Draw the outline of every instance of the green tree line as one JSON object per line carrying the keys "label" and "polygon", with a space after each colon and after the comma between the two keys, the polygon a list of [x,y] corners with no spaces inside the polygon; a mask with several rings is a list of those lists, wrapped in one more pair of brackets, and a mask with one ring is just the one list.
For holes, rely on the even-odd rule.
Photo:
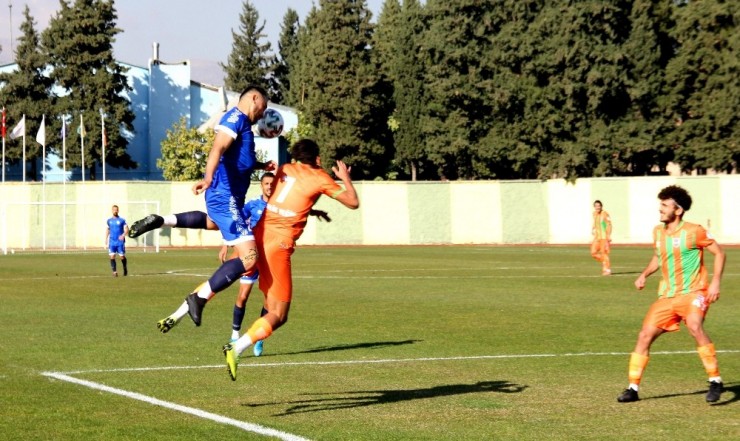
{"label": "green tree line", "polygon": [[[252,2],[245,0],[228,61],[224,65],[226,87],[236,91],[253,81],[269,89],[273,102],[297,108],[300,117],[298,130],[287,136],[311,136],[319,142],[326,167],[339,158],[348,162],[356,179],[535,179],[664,174],[670,161],[678,164],[684,171],[737,173],[740,156],[737,112],[740,106],[738,2],[722,0],[656,2],[649,0],[386,0],[376,20],[363,0],[317,0],[302,24],[292,8],[283,16],[277,50],[265,41],[264,24]],[[29,66],[20,66],[25,83],[9,74],[1,77],[0,99],[6,103],[49,94],[51,84],[45,83],[45,66],[51,66],[53,84],[61,85],[70,93],[47,101],[48,105],[72,114],[79,111],[93,120],[90,97],[104,100],[121,131],[130,130],[130,115],[120,97],[126,83],[119,80],[124,70],[110,58],[110,41],[117,32],[113,2],[100,0],[61,1],[62,9],[38,39],[28,15],[18,52],[23,48],[39,58],[25,57]],[[125,137],[119,135],[114,166],[134,167],[125,152]],[[16,105],[14,113],[48,113]]]}

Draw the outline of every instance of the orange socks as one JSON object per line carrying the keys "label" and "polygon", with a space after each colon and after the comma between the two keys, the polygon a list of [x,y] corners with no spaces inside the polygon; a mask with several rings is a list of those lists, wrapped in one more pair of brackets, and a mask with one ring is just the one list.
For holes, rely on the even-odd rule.
{"label": "orange socks", "polygon": [[649,360],[649,356],[638,354],[634,352],[630,356],[628,372],[628,376],[630,384],[639,385],[644,371],[647,365]]}
{"label": "orange socks", "polygon": [[715,347],[713,343],[708,344],[703,346],[697,347],[697,351],[700,357],[705,369],[707,373],[710,378],[720,376],[716,354]]}
{"label": "orange socks", "polygon": [[260,317],[260,318],[256,320],[247,332],[250,339],[253,343],[260,340],[263,340],[271,335],[273,330],[270,324],[264,317]]}

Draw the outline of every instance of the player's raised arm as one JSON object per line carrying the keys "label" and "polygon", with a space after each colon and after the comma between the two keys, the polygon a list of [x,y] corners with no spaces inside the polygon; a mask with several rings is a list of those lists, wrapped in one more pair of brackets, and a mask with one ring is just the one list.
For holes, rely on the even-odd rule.
{"label": "player's raised arm", "polygon": [[359,206],[359,199],[350,177],[351,167],[347,167],[343,161],[337,159],[337,165],[332,169],[337,178],[341,180],[345,187],[345,191],[339,194],[335,199],[350,209],[357,209]]}

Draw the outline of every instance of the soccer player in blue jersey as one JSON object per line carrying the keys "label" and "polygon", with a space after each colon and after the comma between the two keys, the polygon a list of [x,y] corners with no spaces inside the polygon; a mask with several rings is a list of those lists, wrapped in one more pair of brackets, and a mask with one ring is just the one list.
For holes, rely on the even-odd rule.
{"label": "soccer player in blue jersey", "polygon": [[[253,274],[242,276],[240,280],[240,288],[234,305],[232,325],[232,333],[231,340],[234,341],[238,339],[246,308],[246,304],[254,284],[258,278],[259,274],[256,270]],[[272,186],[275,175],[271,172],[265,172],[261,178],[260,183],[262,194],[246,203],[243,212],[248,221],[249,228],[253,229],[261,217],[272,191]],[[263,351],[263,344],[258,345],[256,343],[253,350],[255,356],[260,356]],[[227,248],[225,244],[220,251],[219,256],[222,262],[226,260]],[[263,307],[260,315],[264,316],[268,311]]]}
{"label": "soccer player in blue jersey", "polygon": [[110,261],[110,266],[114,277],[118,277],[115,254],[119,254],[123,268],[123,275],[128,276],[127,261],[125,254],[125,239],[128,229],[125,219],[119,216],[119,207],[116,205],[112,205],[112,217],[107,220],[107,226],[105,242],[107,244]]}
{"label": "soccer player in blue jersey", "polygon": [[244,274],[254,271],[258,255],[254,238],[243,213],[245,198],[250,182],[250,176],[255,169],[272,170],[276,168],[276,164],[273,160],[265,163],[258,162],[256,158],[254,136],[251,128],[263,115],[268,103],[267,91],[258,86],[250,85],[242,93],[236,107],[229,110],[215,128],[216,136],[207,160],[204,179],[194,185],[192,190],[195,195],[205,192],[207,220],[218,226],[225,244],[234,247],[237,257],[226,261],[218,268],[208,280],[197,287],[173,314],[159,321],[157,325],[162,332],[166,332],[178,322],[185,314],[189,314],[196,326],[200,326],[202,310],[210,297],[225,289]]}

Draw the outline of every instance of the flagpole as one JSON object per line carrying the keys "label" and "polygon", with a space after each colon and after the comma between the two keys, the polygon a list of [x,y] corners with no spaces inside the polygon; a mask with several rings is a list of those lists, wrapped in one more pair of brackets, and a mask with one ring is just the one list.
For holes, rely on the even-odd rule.
{"label": "flagpole", "polygon": [[63,220],[62,218],[63,226],[63,250],[66,250],[66,219],[67,215],[66,194],[66,115],[62,115],[62,141],[63,145],[62,154],[62,172],[63,194]]}
{"label": "flagpole", "polygon": [[85,180],[85,166],[84,143],[84,129],[83,116],[84,115],[80,114],[80,127],[81,149],[81,167],[82,181],[84,184]]}
{"label": "flagpole", "polygon": [[46,178],[45,168],[46,160],[46,148],[45,143],[46,145],[45,132],[45,115],[42,115],[42,120],[36,139],[42,146],[42,162],[41,167],[42,179],[42,183],[45,184]]}
{"label": "flagpole", "polygon": [[3,105],[2,112],[2,120],[1,124],[2,144],[2,183],[6,182],[5,181],[5,147],[6,125],[6,110]]}
{"label": "flagpole", "polygon": [[41,167],[43,208],[42,213],[42,249],[46,251],[46,194],[45,190],[46,174],[45,165],[46,161],[46,151],[45,120],[45,115],[42,115],[42,120],[35,140],[42,145],[42,162]]}
{"label": "flagpole", "polygon": [[104,113],[102,106],[99,110],[101,118],[101,144],[102,168],[102,172],[103,182],[107,181],[106,180],[105,154],[105,143],[106,141],[105,136]]}
{"label": "flagpole", "polygon": [[23,114],[22,121],[24,122],[23,126],[23,130],[22,149],[23,150],[22,157],[22,182],[26,182],[26,146],[25,123],[25,114]]}

